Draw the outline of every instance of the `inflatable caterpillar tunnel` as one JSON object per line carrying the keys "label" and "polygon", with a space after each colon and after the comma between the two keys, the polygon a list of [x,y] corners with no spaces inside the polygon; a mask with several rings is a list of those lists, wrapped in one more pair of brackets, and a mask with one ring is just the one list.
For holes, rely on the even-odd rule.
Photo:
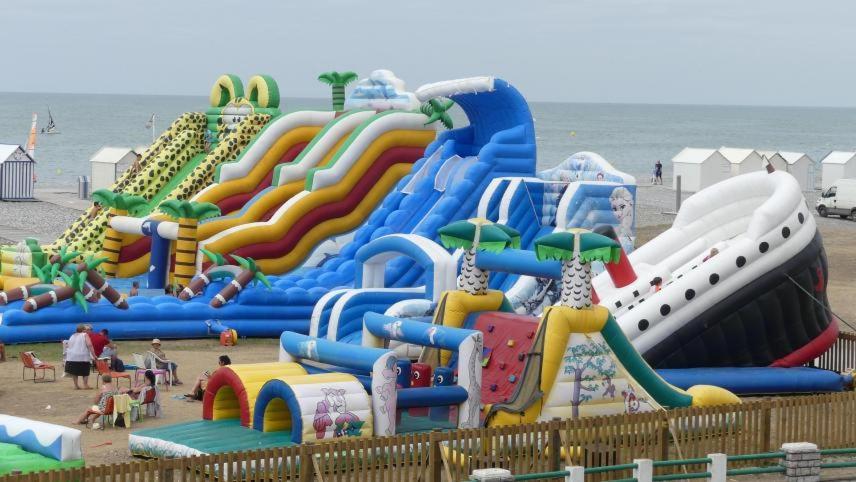
{"label": "inflatable caterpillar tunnel", "polygon": [[327,373],[301,376],[286,376],[271,380],[264,384],[256,399],[253,420],[253,428],[258,431],[269,432],[290,430],[292,443],[313,442],[341,437],[371,437],[373,433],[373,422],[370,396],[360,382],[353,375],[338,373]]}
{"label": "inflatable caterpillar tunnel", "polygon": [[212,374],[203,397],[203,420],[214,420],[240,419],[241,425],[250,427],[253,420],[253,411],[259,391],[267,381],[280,377],[306,375],[306,370],[296,363],[278,363],[270,363],[231,365],[222,367]]}

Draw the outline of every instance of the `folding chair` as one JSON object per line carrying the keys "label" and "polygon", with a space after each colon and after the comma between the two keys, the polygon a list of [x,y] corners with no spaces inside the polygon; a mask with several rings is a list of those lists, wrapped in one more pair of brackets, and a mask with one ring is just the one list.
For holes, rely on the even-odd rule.
{"label": "folding chair", "polygon": [[[19,355],[23,364],[22,373],[22,381],[31,380],[35,383],[44,382],[51,382],[55,381],[55,368],[53,365],[45,363],[38,359],[34,352],[30,351],[31,352],[21,352]],[[50,380],[46,379],[46,371],[48,370],[52,371],[52,379]],[[27,377],[26,374],[27,369],[33,370],[32,378]],[[36,376],[39,370],[42,373],[41,377]]]}

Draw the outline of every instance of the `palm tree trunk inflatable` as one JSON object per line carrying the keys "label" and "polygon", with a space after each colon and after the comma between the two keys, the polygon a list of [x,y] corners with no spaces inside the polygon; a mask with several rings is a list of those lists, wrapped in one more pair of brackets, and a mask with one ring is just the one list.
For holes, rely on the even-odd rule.
{"label": "palm tree trunk inflatable", "polygon": [[22,286],[6,291],[0,292],[0,305],[5,305],[12,302],[20,300],[43,293],[49,290],[48,288],[56,286],[52,283],[58,278],[59,274],[66,266],[68,262],[77,257],[80,253],[76,251],[69,252],[64,245],[58,252],[50,257],[48,263],[42,266],[32,266],[40,282]]}
{"label": "palm tree trunk inflatable", "polygon": [[207,269],[193,278],[191,282],[179,293],[179,299],[186,301],[200,293],[214,280],[226,278],[236,278],[242,270],[239,266],[231,265],[226,264],[225,257],[218,253],[212,252],[203,248],[199,250],[214,264]]}
{"label": "palm tree trunk inflatable", "polygon": [[439,230],[441,241],[446,248],[460,248],[464,250],[464,257],[460,275],[457,282],[458,288],[472,295],[483,295],[487,293],[488,283],[488,273],[480,269],[476,265],[477,250],[500,252],[507,247],[519,247],[520,241],[520,235],[516,230],[500,224],[496,224],[484,218],[473,218],[468,220],[455,222],[443,227]]}
{"label": "palm tree trunk inflatable", "polygon": [[56,304],[69,299],[74,299],[77,304],[82,308],[84,312],[88,312],[88,304],[87,297],[84,293],[86,286],[87,272],[77,272],[71,275],[61,272],[60,275],[67,285],[63,286],[59,286],[52,290],[28,298],[23,306],[23,311],[28,312],[33,312],[39,309]]}
{"label": "palm tree trunk inflatable", "polygon": [[110,221],[116,216],[124,216],[130,213],[135,215],[146,203],[145,199],[140,196],[127,195],[120,193],[115,193],[107,189],[99,189],[92,194],[93,201],[103,207],[109,208],[104,240],[102,244],[101,256],[105,259],[103,267],[106,276],[115,277],[118,267],[118,260],[124,240],[124,235],[113,228]]}
{"label": "palm tree trunk inflatable", "polygon": [[251,283],[254,281],[259,282],[270,288],[271,286],[265,275],[258,269],[255,261],[251,258],[244,258],[233,254],[232,257],[240,266],[242,270],[211,300],[210,305],[215,308],[219,308],[233,298]]}
{"label": "palm tree trunk inflatable", "polygon": [[198,243],[197,234],[198,223],[203,220],[220,215],[220,209],[212,203],[201,203],[175,199],[163,202],[159,207],[160,211],[174,219],[176,219],[179,225],[177,241],[175,247],[175,266],[173,272],[173,283],[182,287],[189,285],[196,271],[196,260]]}
{"label": "palm tree trunk inflatable", "polygon": [[536,256],[540,260],[551,259],[561,261],[562,273],[562,287],[560,301],[561,305],[579,309],[587,309],[592,307],[591,267],[590,262],[599,261],[606,263],[618,263],[621,253],[620,245],[615,241],[605,236],[583,229],[574,228],[566,231],[552,233],[536,240],[535,245]]}
{"label": "palm tree trunk inflatable", "polygon": [[334,110],[339,111],[344,110],[345,96],[345,86],[357,79],[357,74],[351,71],[341,72],[331,71],[323,73],[318,76],[318,80],[331,86],[332,90],[332,100]]}

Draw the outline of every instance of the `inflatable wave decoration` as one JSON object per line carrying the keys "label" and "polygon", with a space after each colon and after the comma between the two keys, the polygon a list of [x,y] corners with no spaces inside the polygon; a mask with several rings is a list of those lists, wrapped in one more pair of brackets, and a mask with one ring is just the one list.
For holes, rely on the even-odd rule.
{"label": "inflatable wave decoration", "polygon": [[80,443],[81,431],[52,424],[6,415],[0,415],[0,442],[16,444],[28,451],[36,453],[61,461],[83,459]]}

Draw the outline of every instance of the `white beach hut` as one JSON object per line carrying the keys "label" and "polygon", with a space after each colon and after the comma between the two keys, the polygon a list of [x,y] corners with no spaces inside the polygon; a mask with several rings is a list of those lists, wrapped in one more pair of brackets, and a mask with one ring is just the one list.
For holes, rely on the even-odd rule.
{"label": "white beach hut", "polygon": [[822,189],[826,189],[838,180],[845,178],[856,178],[856,152],[848,151],[832,151],[821,161],[822,169]]}
{"label": "white beach hut", "polygon": [[731,163],[719,151],[712,149],[692,148],[686,147],[672,159],[673,167],[673,188],[676,188],[677,176],[681,176],[682,182],[681,190],[696,192],[729,177],[731,172]]}
{"label": "white beach hut", "polygon": [[13,144],[0,144],[0,200],[28,200],[34,198],[34,186],[35,178],[34,174],[35,162],[24,150],[21,146]]}
{"label": "white beach hut", "polygon": [[91,192],[103,188],[111,188],[121,174],[133,165],[138,158],[138,153],[129,148],[119,147],[103,147],[90,159],[91,171]]}
{"label": "white beach hut", "polygon": [[772,154],[768,154],[767,151],[758,151],[767,158],[776,170],[785,171],[789,173],[797,179],[803,191],[810,191],[815,189],[815,162],[805,153],[785,151],[772,152]]}
{"label": "white beach hut", "polygon": [[730,162],[731,166],[730,174],[733,176],[766,169],[765,168],[761,155],[753,149],[722,147],[717,151]]}

